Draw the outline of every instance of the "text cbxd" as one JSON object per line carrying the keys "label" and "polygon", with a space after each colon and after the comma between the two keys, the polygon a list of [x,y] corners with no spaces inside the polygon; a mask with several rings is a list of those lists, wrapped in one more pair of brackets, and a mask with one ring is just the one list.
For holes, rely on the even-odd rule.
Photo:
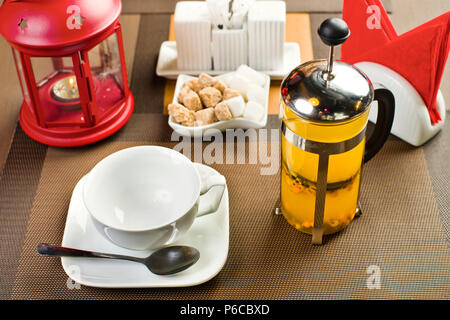
{"label": "text cbxd", "polygon": [[224,312],[224,314],[241,315],[264,315],[268,314],[270,309],[268,305],[248,305],[242,304],[244,305],[225,305]]}

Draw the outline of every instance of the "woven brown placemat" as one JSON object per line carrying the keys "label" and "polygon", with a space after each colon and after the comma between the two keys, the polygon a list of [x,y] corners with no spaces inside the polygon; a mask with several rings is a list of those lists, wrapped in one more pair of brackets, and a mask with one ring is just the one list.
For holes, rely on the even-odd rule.
{"label": "woven brown placemat", "polygon": [[[36,244],[43,241],[60,244],[72,190],[78,180],[92,168],[94,164],[110,153],[131,146],[143,144],[156,144],[151,141],[126,141],[122,139],[111,139],[106,142],[80,149],[48,149],[29,220],[11,298],[17,299],[289,299],[404,298],[450,299],[450,256],[438,212],[422,149],[414,149],[399,141],[389,141],[380,154],[367,164],[364,170],[361,201],[364,213],[345,230],[336,235],[327,237],[324,246],[312,246],[310,237],[299,232],[286,223],[282,216],[272,214],[279,201],[279,174],[264,176],[260,174],[261,164],[211,165],[226,176],[229,188],[230,204],[230,245],[227,263],[216,277],[204,284],[186,288],[152,289],[101,289],[82,286],[79,290],[67,289],[67,278],[58,259],[39,257],[36,252]],[[377,265],[381,271],[381,289],[371,290],[365,285],[368,278],[367,267]],[[173,147],[174,143],[158,141],[158,145]],[[152,124],[150,116],[147,123]]]}
{"label": "woven brown placemat", "polygon": [[450,117],[450,111],[447,111],[446,116],[447,122],[437,136],[425,144],[423,148],[428,170],[430,175],[439,209],[446,234],[448,242],[450,243],[450,164],[449,160],[450,156],[450,124],[448,120]]}
{"label": "woven brown placemat", "polygon": [[[32,141],[18,128],[0,182],[0,231],[2,242],[0,264],[0,298],[39,299],[237,299],[362,298],[438,298],[449,299],[449,255],[436,205],[437,200],[448,236],[448,213],[443,212],[448,206],[448,191],[447,139],[441,134],[423,148],[415,149],[396,139],[391,139],[381,152],[365,167],[361,201],[365,214],[336,236],[327,237],[327,243],[321,247],[311,247],[309,237],[298,232],[288,225],[283,218],[272,214],[279,197],[279,176],[261,176],[259,165],[213,165],[226,176],[230,189],[230,249],[227,263],[218,276],[206,283],[192,288],[109,290],[83,287],[79,290],[69,290],[66,285],[67,278],[58,259],[38,257],[35,251],[37,243],[43,241],[60,243],[72,190],[79,178],[103,157],[119,149],[139,144],[159,144],[170,146],[171,129],[167,126],[167,116],[161,115],[164,81],[154,76],[157,52],[161,42],[167,39],[170,14],[144,15],[137,22],[130,18],[131,28],[129,39],[131,49],[136,40],[136,53],[133,63],[131,85],[137,104],[135,113],[125,127],[112,137],[88,147],[72,149],[47,148]],[[368,265],[378,265],[381,271],[381,290],[369,290],[366,285],[368,276],[366,272]],[[279,128],[277,117],[269,117],[268,128]],[[139,22],[139,36],[132,32]]]}

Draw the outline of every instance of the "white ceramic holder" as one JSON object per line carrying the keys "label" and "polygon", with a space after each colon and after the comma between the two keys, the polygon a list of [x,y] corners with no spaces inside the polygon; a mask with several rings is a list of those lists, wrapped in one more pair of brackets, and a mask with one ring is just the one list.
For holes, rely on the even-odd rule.
{"label": "white ceramic holder", "polygon": [[249,66],[256,70],[277,70],[283,65],[286,19],[286,5],[284,1],[256,1],[249,10],[248,17],[249,60]]}
{"label": "white ceramic holder", "polygon": [[[379,64],[370,62],[361,62],[354,65],[367,74],[373,84],[375,89],[381,88],[385,88],[391,91],[395,98],[395,111],[394,120],[391,132],[394,135],[414,146],[420,146],[436,135],[441,129],[445,123],[446,109],[444,99],[440,89],[437,96],[437,107],[440,113],[442,120],[432,126],[427,107],[422,98],[414,87],[406,79],[396,72],[391,69]],[[377,108],[371,108],[369,118],[370,122],[375,122],[377,118]]]}
{"label": "white ceramic holder", "polygon": [[241,29],[218,29],[216,28],[212,30],[212,41],[213,63],[213,70],[230,71],[236,70],[241,64],[248,64],[248,48],[247,27],[246,25]]}
{"label": "white ceramic holder", "polygon": [[175,36],[177,43],[177,57],[178,68],[181,70],[198,69],[203,70],[208,70],[212,68],[211,37],[211,18],[205,1],[182,1],[177,3],[174,16],[174,22]]}

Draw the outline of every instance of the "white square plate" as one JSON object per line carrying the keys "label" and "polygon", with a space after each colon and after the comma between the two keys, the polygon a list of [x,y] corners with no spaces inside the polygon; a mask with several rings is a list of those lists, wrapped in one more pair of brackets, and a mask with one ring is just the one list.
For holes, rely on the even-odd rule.
{"label": "white square plate", "polygon": [[[170,79],[176,79],[179,74],[187,74],[197,76],[202,73],[206,73],[212,76],[226,73],[230,71],[210,70],[178,70],[177,57],[176,41],[165,41],[161,45],[157,63],[156,75]],[[256,70],[267,75],[274,80],[283,80],[285,76],[301,63],[301,55],[298,43],[292,42],[286,42],[284,45],[284,60],[283,67],[278,70]]]}
{"label": "white square plate", "polygon": [[[92,258],[68,257],[61,258],[63,268],[70,278],[82,285],[95,287],[114,288],[181,287],[198,285],[211,279],[219,273],[227,259],[229,243],[229,214],[228,191],[226,187],[219,209],[215,213],[197,218],[187,233],[173,244],[193,246],[200,251],[200,258],[197,263],[188,269],[177,274],[166,276],[160,276],[152,273],[142,264],[128,261]],[[62,246],[93,251],[120,254],[141,257],[146,257],[151,254],[152,250],[136,251],[122,248],[107,240],[95,227],[88,212],[83,203],[82,196],[82,188],[86,176],[78,182],[73,192],[68,212]],[[202,177],[214,174],[218,174],[216,170],[204,165],[195,163]],[[204,197],[215,198],[213,192],[220,192],[213,187]]]}

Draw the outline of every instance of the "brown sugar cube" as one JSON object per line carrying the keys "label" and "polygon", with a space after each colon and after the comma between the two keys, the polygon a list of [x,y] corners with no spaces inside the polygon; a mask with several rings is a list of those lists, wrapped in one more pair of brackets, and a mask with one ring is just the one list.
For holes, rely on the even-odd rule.
{"label": "brown sugar cube", "polygon": [[202,89],[208,87],[213,87],[217,81],[217,80],[210,76],[204,73],[203,73],[199,76],[198,81],[199,85],[201,88]]}
{"label": "brown sugar cube", "polygon": [[194,80],[190,80],[185,82],[182,84],[182,89],[187,87],[192,90],[192,85],[193,87],[192,82]]}
{"label": "brown sugar cube", "polygon": [[189,88],[197,93],[203,88],[200,84],[198,79],[191,79],[183,84],[183,87],[188,86]]}
{"label": "brown sugar cube", "polygon": [[199,95],[204,105],[208,108],[212,108],[216,106],[222,99],[222,95],[220,91],[218,89],[211,87],[206,87],[199,92]]}
{"label": "brown sugar cube", "polygon": [[219,102],[214,109],[216,117],[219,120],[229,120],[233,118],[228,106],[225,102]]}
{"label": "brown sugar cube", "polygon": [[201,126],[213,123],[217,121],[215,114],[214,108],[208,108],[195,112],[195,125],[197,126]]}
{"label": "brown sugar cube", "polygon": [[179,103],[184,104],[184,97],[190,92],[192,92],[192,90],[189,86],[185,85],[183,85],[183,86],[179,93],[177,98]]}
{"label": "brown sugar cube", "polygon": [[185,107],[193,111],[197,111],[202,109],[203,108],[202,103],[198,94],[191,90],[183,97],[183,103]]}
{"label": "brown sugar cube", "polygon": [[226,88],[223,95],[223,100],[227,100],[236,97],[241,96],[240,92],[236,90],[230,88]]}
{"label": "brown sugar cube", "polygon": [[195,118],[195,113],[182,105],[178,104],[169,104],[168,109],[169,114],[173,117],[174,121],[180,124],[187,126],[194,126]]}
{"label": "brown sugar cube", "polygon": [[217,80],[215,84],[214,85],[215,88],[217,89],[223,94],[228,87],[227,86],[223,81]]}

